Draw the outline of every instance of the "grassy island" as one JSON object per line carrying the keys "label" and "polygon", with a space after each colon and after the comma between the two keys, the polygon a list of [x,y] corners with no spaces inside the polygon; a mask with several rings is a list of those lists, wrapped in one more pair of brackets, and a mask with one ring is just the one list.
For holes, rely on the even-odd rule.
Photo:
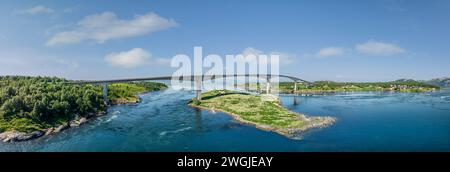
{"label": "grassy island", "polygon": [[108,86],[109,91],[108,94],[108,98],[111,102],[113,104],[119,104],[136,103],[140,102],[140,98],[138,95],[146,92],[155,91],[168,88],[165,84],[161,83],[151,82],[135,82],[131,83],[120,83],[112,84]]}
{"label": "grassy island", "polygon": [[[84,123],[90,118],[105,114],[107,107],[103,98],[102,87],[97,85],[84,85],[72,84],[67,80],[61,78],[49,77],[6,76],[0,76],[0,141],[23,141],[58,132],[71,127],[75,127]],[[109,89],[110,99],[117,102],[121,100],[134,100],[138,99],[137,94],[149,91],[159,90],[168,87],[163,84],[157,83],[127,83],[123,84],[112,84]]]}
{"label": "grassy island", "polygon": [[230,114],[238,121],[244,123],[253,125],[260,129],[272,131],[293,138],[295,134],[311,128],[323,127],[331,124],[335,122],[335,118],[329,117],[310,117],[288,110],[282,106],[278,97],[271,95],[254,95],[232,91],[222,90],[214,90],[202,94],[202,100],[194,99],[188,104],[194,107],[217,111],[221,111]]}

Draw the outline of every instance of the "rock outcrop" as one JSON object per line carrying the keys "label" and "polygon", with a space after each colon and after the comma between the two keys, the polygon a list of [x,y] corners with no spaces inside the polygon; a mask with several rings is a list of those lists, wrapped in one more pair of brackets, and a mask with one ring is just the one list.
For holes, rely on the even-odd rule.
{"label": "rock outcrop", "polygon": [[28,132],[12,131],[8,131],[1,133],[0,134],[0,141],[7,142],[16,142],[25,141],[41,137],[47,135],[49,135],[63,131],[67,129],[77,127],[88,122],[90,117],[91,118],[101,116],[106,114],[106,112],[100,112],[102,113],[94,114],[88,114],[89,118],[83,117],[80,118],[76,120],[73,120],[68,123],[63,124],[56,127],[52,127],[47,129],[43,131],[35,131],[27,133]]}
{"label": "rock outcrop", "polygon": [[0,134],[0,140],[4,142],[11,142],[24,141],[40,137],[44,135],[45,133],[42,131],[36,131],[29,133],[22,132],[16,131],[9,131],[1,133]]}

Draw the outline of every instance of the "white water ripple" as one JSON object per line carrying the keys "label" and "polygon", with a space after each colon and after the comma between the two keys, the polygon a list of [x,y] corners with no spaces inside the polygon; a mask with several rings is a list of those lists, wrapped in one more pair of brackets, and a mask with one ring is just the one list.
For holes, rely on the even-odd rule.
{"label": "white water ripple", "polygon": [[187,127],[183,128],[171,131],[164,131],[160,133],[160,136],[163,136],[167,134],[174,134],[185,131],[189,130],[193,127]]}

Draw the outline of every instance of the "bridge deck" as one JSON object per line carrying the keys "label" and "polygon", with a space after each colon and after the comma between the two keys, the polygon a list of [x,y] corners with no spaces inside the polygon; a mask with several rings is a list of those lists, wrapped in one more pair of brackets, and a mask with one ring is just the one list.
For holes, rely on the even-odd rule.
{"label": "bridge deck", "polygon": [[193,81],[201,78],[201,80],[211,80],[229,77],[254,77],[267,79],[268,78],[273,78],[277,77],[286,78],[293,80],[295,82],[311,83],[307,81],[296,77],[295,77],[284,75],[275,75],[259,74],[261,75],[255,74],[248,74],[246,75],[202,75],[180,76],[164,76],[156,77],[134,78],[121,79],[103,80],[98,80],[74,81],[71,83],[82,84],[96,84],[113,83],[126,82],[141,81],[162,80],[173,80],[171,79],[180,80],[188,80]]}

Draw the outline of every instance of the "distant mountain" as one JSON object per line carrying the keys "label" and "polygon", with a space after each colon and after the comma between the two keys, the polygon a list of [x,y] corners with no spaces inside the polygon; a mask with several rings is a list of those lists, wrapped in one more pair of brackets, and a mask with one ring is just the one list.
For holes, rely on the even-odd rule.
{"label": "distant mountain", "polygon": [[422,81],[425,83],[437,86],[444,87],[450,87],[450,78],[446,77],[441,77],[443,78],[438,78],[429,80],[427,81]]}
{"label": "distant mountain", "polygon": [[420,82],[412,79],[399,79],[394,81],[395,82]]}

